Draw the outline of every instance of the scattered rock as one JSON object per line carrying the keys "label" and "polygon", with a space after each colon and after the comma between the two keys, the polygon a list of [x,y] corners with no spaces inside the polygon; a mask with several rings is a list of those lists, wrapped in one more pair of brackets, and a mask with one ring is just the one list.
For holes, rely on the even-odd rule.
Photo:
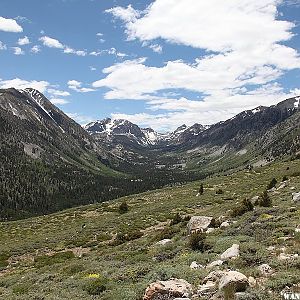
{"label": "scattered rock", "polygon": [[291,260],[299,257],[299,255],[297,254],[290,254],[280,253],[278,257],[279,260]]}
{"label": "scattered rock", "polygon": [[272,268],[267,264],[263,264],[259,266],[258,269],[260,271],[261,275],[267,277],[273,274],[274,272]]}
{"label": "scattered rock", "polygon": [[224,229],[230,226],[230,225],[229,221],[226,221],[224,222],[220,225],[221,230],[222,229]]}
{"label": "scattered rock", "polygon": [[165,245],[172,242],[172,240],[170,239],[164,239],[156,243],[156,245]]}
{"label": "scattered rock", "polygon": [[226,260],[238,257],[239,255],[239,246],[238,244],[234,244],[229,248],[222,254],[221,253],[221,258],[222,260]]}
{"label": "scattered rock", "polygon": [[251,201],[255,202],[255,201],[259,200],[259,196],[255,196],[251,198]]}
{"label": "scattered rock", "polygon": [[297,188],[293,187],[290,187],[290,190],[295,190]]}
{"label": "scattered rock", "polygon": [[191,269],[202,269],[205,267],[203,265],[199,264],[195,261],[193,261],[190,266]]}
{"label": "scattered rock", "polygon": [[236,297],[233,299],[238,300],[256,300],[257,298],[256,296],[249,293],[243,292],[238,292],[237,294],[236,292],[234,296]]}
{"label": "scattered rock", "polygon": [[219,284],[219,290],[224,290],[230,287],[236,292],[244,292],[249,285],[248,278],[243,274],[239,272],[235,271],[228,271],[230,272],[226,272],[221,278]]}
{"label": "scattered rock", "polygon": [[281,184],[278,188],[279,189],[277,190],[282,189],[288,186],[288,183],[286,181],[282,183]]}
{"label": "scattered rock", "polygon": [[224,271],[216,270],[218,271],[213,271],[211,272],[204,278],[203,283],[206,283],[210,281],[218,283],[220,279],[226,272]]}
{"label": "scattered rock", "polygon": [[294,193],[292,194],[293,200],[293,202],[300,202],[300,192],[296,193]]}
{"label": "scattered rock", "polygon": [[172,278],[170,280],[166,281],[158,281],[150,284],[146,290],[144,295],[143,300],[147,300],[172,299],[180,297],[187,298],[191,296],[192,292],[192,286],[186,281],[182,279],[178,279]]}
{"label": "scattered rock", "polygon": [[202,232],[206,231],[207,229],[213,225],[215,221],[214,218],[210,217],[202,216],[192,216],[187,226],[189,234],[201,231]]}
{"label": "scattered rock", "polygon": [[221,266],[223,264],[223,260],[217,260],[210,263],[210,264],[206,266],[207,269],[211,269],[215,267]]}
{"label": "scattered rock", "polygon": [[250,287],[254,288],[255,286],[256,288],[257,283],[256,279],[254,277],[250,276],[248,279],[248,280]]}
{"label": "scattered rock", "polygon": [[213,232],[214,230],[215,232],[215,228],[208,228],[206,232],[207,234],[208,232],[208,234]]}
{"label": "scattered rock", "polygon": [[209,281],[204,284],[199,286],[197,292],[198,296],[202,297],[206,297],[211,296],[215,293],[216,293],[218,289],[217,284],[218,283],[211,281]]}

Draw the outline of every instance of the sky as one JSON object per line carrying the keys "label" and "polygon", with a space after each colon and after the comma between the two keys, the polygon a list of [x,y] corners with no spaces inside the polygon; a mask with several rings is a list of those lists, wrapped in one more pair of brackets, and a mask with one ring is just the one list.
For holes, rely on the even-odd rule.
{"label": "sky", "polygon": [[0,0],[0,88],[20,88],[33,87],[46,95],[50,101],[80,124],[109,117],[116,119],[127,119],[143,127],[151,127],[159,132],[171,131],[183,124],[190,125],[197,123],[207,125],[228,119],[242,111],[262,105],[269,106],[287,98],[300,95],[300,0],[131,0]]}

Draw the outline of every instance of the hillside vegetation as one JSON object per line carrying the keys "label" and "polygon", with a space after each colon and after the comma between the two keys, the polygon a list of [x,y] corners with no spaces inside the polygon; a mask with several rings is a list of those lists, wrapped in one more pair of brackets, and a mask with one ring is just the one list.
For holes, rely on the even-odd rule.
{"label": "hillside vegetation", "polygon": [[[200,296],[197,291],[203,284],[204,278],[214,270],[236,270],[251,278],[252,282],[246,291],[246,299],[281,299],[280,292],[284,287],[299,283],[300,273],[300,251],[299,220],[300,215],[299,204],[292,201],[292,193],[300,191],[300,164],[299,160],[277,162],[266,166],[208,178],[203,181],[203,194],[197,196],[200,185],[199,181],[185,185],[170,187],[131,196],[107,202],[67,210],[55,214],[17,221],[0,223],[0,299],[30,300],[79,299],[134,300],[142,299],[148,285],[158,280],[168,280],[172,278],[184,279],[192,285],[194,295],[192,299],[213,299]],[[191,216],[207,216],[215,218],[214,230],[199,236],[188,236],[187,225]],[[239,256],[210,269],[204,267],[220,259],[220,255],[234,244],[239,245]],[[272,274],[264,277],[257,267],[266,263],[272,268]],[[270,183],[276,186],[266,193],[268,200],[262,194]],[[205,266],[194,269],[190,268],[192,262]],[[216,299],[223,299],[223,293],[219,291],[215,294]],[[228,221],[229,226],[220,228],[222,221]],[[162,297],[156,299],[175,299]],[[157,242],[170,239],[162,243]]]}

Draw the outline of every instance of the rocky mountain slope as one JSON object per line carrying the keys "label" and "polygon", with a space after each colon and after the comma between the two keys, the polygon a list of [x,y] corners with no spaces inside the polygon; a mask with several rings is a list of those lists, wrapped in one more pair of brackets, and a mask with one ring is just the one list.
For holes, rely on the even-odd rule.
{"label": "rocky mountain slope", "polygon": [[197,123],[189,127],[184,124],[173,132],[165,134],[160,134],[150,129],[143,129],[126,120],[115,120],[107,119],[88,124],[84,127],[96,140],[100,140],[113,153],[127,160],[156,168],[174,169],[178,168],[187,170],[192,169],[205,169],[209,168],[214,171],[228,168],[230,164],[235,167],[244,165],[264,163],[287,154],[291,155],[297,153],[300,149],[299,132],[299,97],[295,97],[270,107],[261,107],[240,113],[232,119],[209,126],[204,126]]}
{"label": "rocky mountain slope", "polygon": [[0,90],[0,218],[16,218],[28,216],[34,214],[43,214],[59,210],[71,206],[96,202],[114,198],[126,194],[147,189],[143,184],[137,185],[123,174],[111,169],[126,168],[126,163],[112,155],[96,140],[91,137],[82,127],[67,116],[36,90],[28,89],[19,91],[14,89]]}

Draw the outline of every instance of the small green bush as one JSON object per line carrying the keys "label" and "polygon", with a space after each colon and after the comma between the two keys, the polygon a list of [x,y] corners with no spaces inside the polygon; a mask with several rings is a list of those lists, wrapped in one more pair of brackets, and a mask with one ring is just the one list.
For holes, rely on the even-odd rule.
{"label": "small green bush", "polygon": [[205,240],[206,238],[206,234],[201,232],[197,232],[192,234],[191,233],[189,240],[189,246],[191,249],[195,251],[199,251],[203,252],[207,250],[208,250],[209,247]]}
{"label": "small green bush", "polygon": [[199,189],[199,194],[202,195],[203,195],[204,191],[203,183],[201,183]]}
{"label": "small green bush", "polygon": [[267,191],[264,191],[261,196],[259,200],[259,206],[264,207],[271,207],[272,205],[272,201],[269,196]]}
{"label": "small green bush", "polygon": [[164,229],[155,236],[155,240],[159,241],[165,239],[170,239],[175,236],[175,234],[179,232],[180,231],[179,228],[173,227],[165,227]]}
{"label": "small green bush", "polygon": [[85,284],[83,288],[89,295],[99,295],[103,293],[103,292],[107,290],[107,287],[108,279],[102,276],[98,277],[100,278],[89,278],[87,282]]}
{"label": "small green bush", "polygon": [[118,210],[120,214],[123,214],[129,211],[129,209],[128,205],[125,201],[123,202],[122,202],[119,206]]}
{"label": "small green bush", "polygon": [[267,186],[267,190],[269,190],[276,186],[277,182],[277,181],[274,177]]}
{"label": "small green bush", "polygon": [[234,217],[240,216],[244,214],[249,211],[252,211],[254,207],[253,206],[252,202],[248,199],[244,199],[239,205],[232,209],[231,216]]}
{"label": "small green bush", "polygon": [[69,259],[75,258],[75,256],[73,252],[71,251],[67,251],[65,252],[60,252],[53,255],[52,256],[46,255],[39,256],[35,258],[35,265],[38,269],[39,268],[46,266],[50,266],[57,263],[62,263]]}
{"label": "small green bush", "polygon": [[282,179],[282,183],[283,182],[288,180],[288,178],[285,174]]}
{"label": "small green bush", "polygon": [[172,226],[178,224],[182,222],[183,220],[179,213],[176,213],[176,214],[171,221],[170,225]]}

